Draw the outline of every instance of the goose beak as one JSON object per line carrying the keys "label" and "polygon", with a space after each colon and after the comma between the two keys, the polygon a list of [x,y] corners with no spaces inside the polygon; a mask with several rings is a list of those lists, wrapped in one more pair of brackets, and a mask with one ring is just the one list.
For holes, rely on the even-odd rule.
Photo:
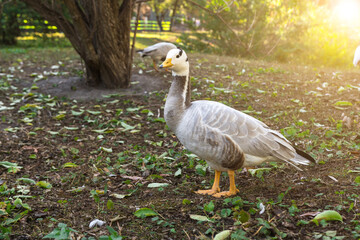
{"label": "goose beak", "polygon": [[163,68],[169,68],[173,66],[173,64],[171,62],[172,59],[170,58],[167,59],[158,67]]}

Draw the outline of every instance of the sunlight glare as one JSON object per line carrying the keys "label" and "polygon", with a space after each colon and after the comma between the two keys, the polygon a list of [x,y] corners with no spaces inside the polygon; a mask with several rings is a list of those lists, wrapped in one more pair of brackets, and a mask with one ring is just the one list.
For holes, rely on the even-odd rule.
{"label": "sunlight glare", "polygon": [[342,0],[337,4],[334,10],[334,12],[337,17],[342,23],[354,25],[358,25],[360,20],[360,5],[359,1],[355,0]]}

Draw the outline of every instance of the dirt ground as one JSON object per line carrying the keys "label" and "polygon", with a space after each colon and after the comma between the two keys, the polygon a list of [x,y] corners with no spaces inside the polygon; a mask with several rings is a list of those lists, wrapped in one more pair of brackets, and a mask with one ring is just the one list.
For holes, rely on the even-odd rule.
{"label": "dirt ground", "polygon": [[[58,227],[58,223],[63,223],[77,231],[72,233],[73,239],[93,239],[110,234],[106,226],[110,226],[125,239],[211,239],[222,231],[230,230],[231,239],[360,239],[360,167],[360,69],[341,70],[315,68],[190,53],[192,93],[192,100],[209,99],[222,102],[257,118],[282,133],[298,147],[311,154],[318,162],[299,171],[286,164],[272,163],[262,165],[252,172],[237,171],[236,183],[240,191],[236,197],[224,199],[198,195],[194,191],[211,187],[214,172],[204,162],[185,150],[164,123],[163,109],[172,74],[152,71],[149,63],[136,58],[131,88],[124,90],[97,89],[88,87],[76,72],[81,66],[80,61],[64,60],[57,73],[40,80],[34,81],[38,75],[55,70],[51,67],[58,62],[44,61],[32,62],[30,58],[19,63],[16,59],[1,62],[0,115],[0,161],[15,163],[21,167],[14,173],[0,166],[1,209],[8,210],[2,217],[2,228],[12,227],[9,239],[40,239]],[[311,221],[316,214],[325,210],[335,210],[342,216],[343,221],[321,221],[319,227]],[[105,221],[106,225],[90,228],[89,223],[96,218]],[[224,189],[228,188],[227,176],[223,173],[220,186]],[[32,210],[21,205],[11,206],[18,197]],[[16,218],[16,214],[21,214],[20,218],[7,225],[4,221]],[[134,214],[139,210],[148,211],[143,217]],[[51,184],[51,188],[46,188],[40,181]],[[196,215],[202,216],[202,222]]]}

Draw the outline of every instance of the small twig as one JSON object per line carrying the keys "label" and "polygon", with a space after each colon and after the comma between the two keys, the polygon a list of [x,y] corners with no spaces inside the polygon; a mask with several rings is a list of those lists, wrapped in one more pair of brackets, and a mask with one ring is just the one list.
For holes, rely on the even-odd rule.
{"label": "small twig", "polygon": [[145,1],[137,1],[138,5],[137,11],[137,15],[135,25],[133,40],[131,50],[129,64],[129,73],[131,77],[131,75],[132,65],[135,48],[136,36],[140,14],[141,3]]}
{"label": "small twig", "polygon": [[[253,234],[253,237],[257,235],[263,227],[264,226],[260,226],[258,230]],[[269,224],[270,223],[274,220],[276,216],[273,217],[273,218],[269,220]]]}
{"label": "small twig", "polygon": [[226,5],[225,7],[221,8],[220,9],[216,11],[216,13],[220,13],[221,12],[227,8],[231,9],[230,8],[231,6],[234,2],[234,0],[232,0],[229,4],[228,2],[224,0],[224,1]]}
{"label": "small twig", "polygon": [[165,220],[166,220],[165,217],[163,217],[160,213],[156,211],[156,212],[159,216]]}
{"label": "small twig", "polygon": [[251,40],[250,41],[247,49],[251,49],[253,42],[255,34],[255,33],[251,35]]}
{"label": "small twig", "polygon": [[244,33],[245,34],[241,34],[244,35],[250,31],[253,27],[255,25],[257,16],[256,11],[254,13],[254,17],[252,22],[249,27]]}
{"label": "small twig", "polygon": [[189,240],[191,239],[189,235],[188,234],[185,229],[183,229],[184,233],[185,233]]}
{"label": "small twig", "polygon": [[118,224],[120,223],[118,221],[117,224],[119,231],[118,232],[121,237],[121,235],[122,227]]}
{"label": "small twig", "polygon": [[281,240],[282,240],[281,234],[280,230],[276,227],[274,223],[270,222],[269,221],[270,226],[272,226],[276,234],[277,234],[280,239]]}
{"label": "small twig", "polygon": [[281,37],[279,37],[277,41],[273,46],[268,52],[266,55],[267,56],[271,55],[270,54],[278,45],[280,43]]}

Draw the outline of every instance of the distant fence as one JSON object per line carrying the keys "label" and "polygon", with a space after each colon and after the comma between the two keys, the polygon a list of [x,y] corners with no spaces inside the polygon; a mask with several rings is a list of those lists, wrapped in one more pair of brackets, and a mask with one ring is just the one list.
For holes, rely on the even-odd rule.
{"label": "distant fence", "polygon": [[[160,31],[160,28],[156,20],[139,20],[138,27],[138,31]],[[161,26],[162,24],[163,31],[170,31],[170,21],[162,21]],[[131,30],[133,31],[135,28],[135,24],[136,20],[131,20]]]}
{"label": "distant fence", "polygon": [[[59,32],[58,28],[56,26],[48,25],[48,21],[43,21],[41,27],[36,28],[36,27],[26,20],[24,20],[24,21],[20,27],[20,30],[25,33],[32,33],[36,31],[40,31],[48,33],[52,33]],[[160,31],[160,28],[156,20],[139,20],[138,29],[138,31]],[[163,21],[162,24],[163,31],[170,31],[170,21]],[[135,24],[136,20],[131,20],[131,30],[133,31],[135,28]]]}

